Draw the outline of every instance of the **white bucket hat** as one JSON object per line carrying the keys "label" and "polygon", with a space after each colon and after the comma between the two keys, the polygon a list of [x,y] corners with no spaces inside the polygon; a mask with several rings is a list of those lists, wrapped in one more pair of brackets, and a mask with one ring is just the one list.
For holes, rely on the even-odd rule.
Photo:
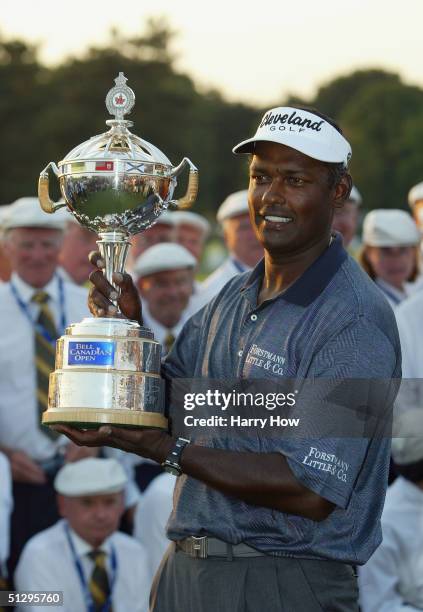
{"label": "white bucket hat", "polygon": [[64,230],[66,223],[66,216],[60,211],[54,214],[45,213],[41,208],[38,198],[34,197],[22,197],[8,206],[7,214],[3,220],[3,229],[6,230],[23,227],[31,227]]}
{"label": "white bucket hat", "polygon": [[195,268],[197,264],[196,260],[188,250],[182,246],[176,243],[167,243],[163,242],[155,245],[149,248],[136,259],[133,270],[134,275],[137,279],[143,277],[159,272],[188,268]]}
{"label": "white bucket hat", "polygon": [[380,247],[413,246],[419,244],[420,240],[420,234],[416,224],[412,218],[407,212],[397,209],[377,209],[368,213],[364,219],[363,226],[363,234],[362,239],[364,244],[368,246]]}
{"label": "white bucket hat", "polygon": [[57,492],[63,495],[72,497],[88,495],[94,495],[112,493],[123,491],[128,479],[126,474],[119,462],[114,459],[98,458],[86,458],[78,461],[67,463],[60,469],[56,476],[54,483],[54,487]]}
{"label": "white bucket hat", "polygon": [[248,190],[242,190],[231,194],[226,198],[220,206],[217,213],[217,222],[222,223],[227,219],[235,217],[239,215],[249,213],[248,198]]}
{"label": "white bucket hat", "polygon": [[408,194],[408,202],[411,209],[413,209],[417,201],[422,200],[423,200],[423,182],[420,182],[411,188]]}

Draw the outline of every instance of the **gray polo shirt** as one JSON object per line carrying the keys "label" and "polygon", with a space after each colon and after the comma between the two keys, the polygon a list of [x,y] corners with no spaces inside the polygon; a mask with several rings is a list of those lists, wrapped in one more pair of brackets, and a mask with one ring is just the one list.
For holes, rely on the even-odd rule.
{"label": "gray polo shirt", "polygon": [[[343,248],[338,235],[331,245],[286,292],[257,306],[257,299],[264,272],[264,263],[260,262],[252,272],[240,275],[231,280],[211,302],[187,322],[163,366],[163,374],[166,378],[261,379],[388,379],[401,377],[401,359],[399,338],[393,312],[373,283]],[[240,439],[217,432],[203,439],[194,433],[192,442],[225,449],[258,452],[280,452],[285,456],[292,471],[299,482],[336,505],[332,513],[320,522],[268,508],[255,506],[223,494],[184,474],[177,480],[174,508],[168,523],[168,536],[175,541],[190,535],[210,535],[234,544],[243,542],[261,551],[278,556],[330,559],[357,564],[364,564],[381,541],[380,517],[383,506],[389,464],[390,440],[386,437],[340,437],[314,438],[309,432],[302,439],[300,431],[294,436],[266,437],[259,434]],[[313,405],[307,405],[312,419]],[[262,365],[270,361],[271,367],[266,368]],[[169,410],[183,410],[180,405]]]}

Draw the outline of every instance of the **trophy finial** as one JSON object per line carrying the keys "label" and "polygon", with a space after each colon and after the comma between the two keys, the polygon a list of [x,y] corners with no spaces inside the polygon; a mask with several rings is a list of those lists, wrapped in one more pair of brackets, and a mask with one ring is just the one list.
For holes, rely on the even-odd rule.
{"label": "trophy finial", "polygon": [[115,80],[115,86],[108,93],[106,97],[106,107],[110,114],[114,116],[116,121],[123,121],[125,115],[130,113],[135,103],[135,95],[132,89],[126,85],[127,78],[125,77],[123,72],[119,72],[118,76]]}

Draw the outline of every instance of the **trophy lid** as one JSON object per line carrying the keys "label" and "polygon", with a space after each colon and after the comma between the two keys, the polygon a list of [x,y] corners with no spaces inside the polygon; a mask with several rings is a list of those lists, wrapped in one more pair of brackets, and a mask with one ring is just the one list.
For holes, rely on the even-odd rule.
{"label": "trophy lid", "polygon": [[[106,120],[106,124],[110,126],[110,131],[94,136],[72,149],[58,165],[67,174],[80,170],[79,163],[93,161],[97,162],[90,170],[94,173],[98,168],[103,174],[108,162],[127,160],[132,163],[134,171],[152,174],[168,175],[173,167],[170,161],[162,151],[152,144],[129,131],[128,127],[132,126],[133,122],[123,119],[125,115],[130,113],[135,103],[135,94],[126,84],[127,79],[121,71],[115,81],[115,86],[108,93],[106,97],[106,106],[110,114],[114,115],[114,119]],[[110,165],[110,170],[113,170],[113,165]],[[144,169],[143,163],[148,164]],[[157,163],[157,167],[150,166]],[[72,166],[73,161],[77,166]],[[98,162],[105,162],[99,165]],[[126,166],[121,165],[122,169]]]}

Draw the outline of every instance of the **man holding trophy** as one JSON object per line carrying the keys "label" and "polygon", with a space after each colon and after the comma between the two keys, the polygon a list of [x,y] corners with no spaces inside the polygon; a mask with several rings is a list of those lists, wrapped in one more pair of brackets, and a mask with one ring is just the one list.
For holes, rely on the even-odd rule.
{"label": "man holding trophy", "polygon": [[[157,574],[151,597],[151,609],[156,612],[215,611],[294,611],[357,611],[357,587],[352,565],[365,563],[381,540],[379,520],[383,502],[389,458],[388,439],[336,439],[336,459],[349,473],[341,478],[321,468],[318,461],[305,460],[313,455],[335,457],[332,440],[320,439],[314,446],[300,435],[292,439],[252,437],[246,446],[215,434],[215,443],[205,447],[194,433],[190,440],[171,436],[160,410],[161,382],[151,364],[156,364],[153,339],[144,328],[138,295],[129,276],[115,264],[110,267],[111,252],[104,247],[111,235],[100,240],[100,253],[91,260],[100,268],[91,275],[90,309],[99,323],[82,323],[59,342],[57,369],[51,380],[50,405],[45,421],[77,443],[88,446],[110,445],[155,460],[167,470],[178,475],[173,511],[168,524],[168,536],[173,541]],[[352,150],[336,125],[313,110],[278,108],[267,112],[253,137],[235,146],[234,153],[251,154],[249,200],[251,222],[266,255],[252,272],[234,277],[211,302],[187,322],[160,370],[166,384],[175,379],[280,378],[394,378],[400,376],[400,351],[394,316],[367,278],[343,249],[340,237],[331,235],[332,214],[348,197],[352,185],[347,166]],[[87,175],[72,180],[72,194],[62,165],[62,192],[81,223],[96,218],[103,184],[98,181],[91,209]],[[155,168],[150,168],[150,191],[145,191],[144,212],[152,215],[168,195],[158,181]],[[257,350],[282,356],[286,369],[275,374],[265,370],[252,357]],[[105,222],[131,228],[139,222],[126,213],[112,214],[112,207],[121,205],[117,195],[114,202],[105,198],[104,206],[111,206]],[[85,348],[79,355],[100,362],[90,370],[87,363],[73,370],[73,331]],[[134,332],[123,339],[118,325]],[[101,163],[112,174],[114,160]],[[195,196],[193,185],[182,206]],[[118,309],[129,321],[114,318]],[[310,405],[310,419],[320,417]],[[76,194],[83,194],[85,213]],[[132,342],[133,351],[119,345]],[[166,166],[162,176],[173,178]],[[102,150],[112,150],[109,139]],[[121,179],[113,173],[108,181]],[[101,370],[103,356],[108,366]],[[129,138],[120,133],[122,144]],[[108,234],[118,233],[107,226]]]}

